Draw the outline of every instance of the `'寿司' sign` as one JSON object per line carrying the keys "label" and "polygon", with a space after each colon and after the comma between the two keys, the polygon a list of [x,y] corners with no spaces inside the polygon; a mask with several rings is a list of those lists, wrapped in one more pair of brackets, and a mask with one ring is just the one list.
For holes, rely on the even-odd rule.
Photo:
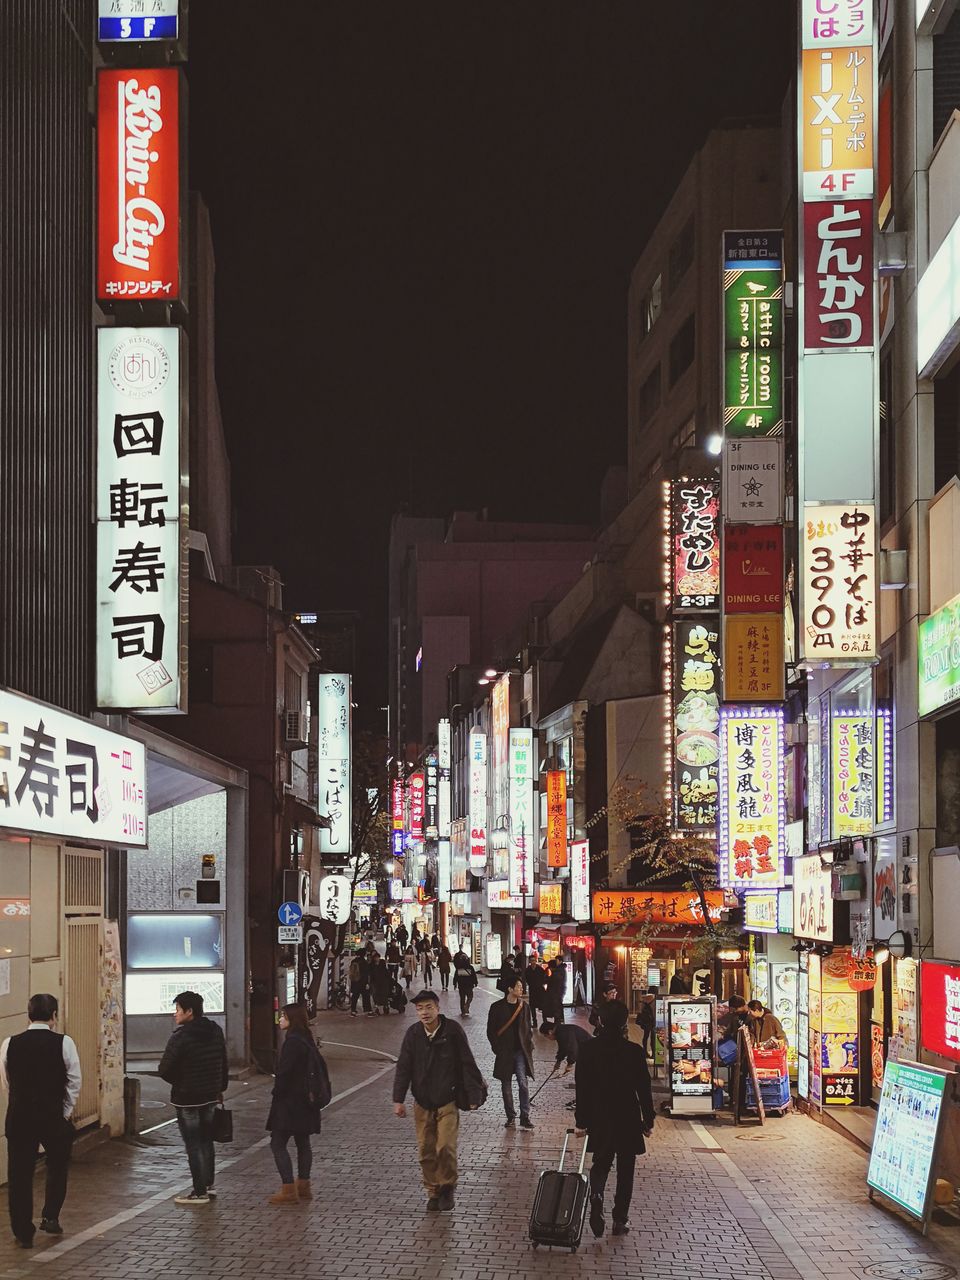
{"label": "'\u5bff\u53f8' sign", "polygon": [[179,261],[179,71],[170,68],[111,69],[98,72],[98,210],[97,298],[109,302],[126,299],[172,301],[180,292]]}

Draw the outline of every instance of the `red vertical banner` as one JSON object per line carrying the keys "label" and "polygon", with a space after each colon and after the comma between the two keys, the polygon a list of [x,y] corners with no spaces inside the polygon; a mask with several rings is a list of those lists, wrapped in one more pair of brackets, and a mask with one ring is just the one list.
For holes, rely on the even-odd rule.
{"label": "red vertical banner", "polygon": [[103,69],[98,74],[97,150],[98,192],[97,298],[109,302],[126,299],[172,301],[180,294],[179,257],[179,73],[175,68]]}
{"label": "red vertical banner", "polygon": [[419,771],[411,775],[408,782],[410,806],[410,835],[416,840],[424,840],[425,786],[425,779],[423,771]]}
{"label": "red vertical banner", "polygon": [[873,317],[873,260],[874,206],[871,200],[806,203],[803,208],[804,230],[804,347],[806,351],[868,349],[874,346]]}
{"label": "red vertical banner", "polygon": [[565,868],[568,862],[567,843],[567,833],[566,774],[564,770],[552,770],[547,772],[547,865],[552,868]]}

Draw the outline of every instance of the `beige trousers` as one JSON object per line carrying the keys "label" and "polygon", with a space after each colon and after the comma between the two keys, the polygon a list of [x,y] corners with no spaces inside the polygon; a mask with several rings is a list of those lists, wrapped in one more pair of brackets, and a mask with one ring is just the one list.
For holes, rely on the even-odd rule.
{"label": "beige trousers", "polygon": [[430,1196],[437,1196],[443,1186],[455,1187],[457,1182],[457,1145],[459,1126],[459,1112],[455,1102],[451,1102],[436,1110],[425,1109],[414,1102],[414,1114],[419,1156],[424,1186]]}

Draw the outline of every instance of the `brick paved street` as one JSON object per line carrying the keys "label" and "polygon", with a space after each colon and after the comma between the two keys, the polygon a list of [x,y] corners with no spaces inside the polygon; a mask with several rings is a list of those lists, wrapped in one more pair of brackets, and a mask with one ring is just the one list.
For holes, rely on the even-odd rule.
{"label": "brick paved street", "polygon": [[[46,1280],[167,1280],[198,1276],[234,1280],[257,1276],[332,1277],[359,1280],[532,1280],[536,1277],[657,1277],[663,1280],[775,1280],[814,1277],[849,1280],[880,1261],[907,1264],[904,1275],[949,1276],[960,1270],[960,1246],[946,1227],[934,1227],[929,1240],[865,1199],[865,1155],[846,1140],[801,1116],[771,1119],[765,1128],[659,1120],[650,1153],[639,1162],[630,1236],[596,1241],[588,1232],[579,1255],[531,1250],[525,1225],[538,1172],[555,1161],[570,1113],[562,1106],[573,1094],[557,1079],[547,1085],[534,1107],[535,1132],[505,1131],[497,1084],[482,1112],[462,1118],[461,1178],[454,1215],[425,1214],[411,1120],[396,1120],[389,1105],[392,1072],[383,1052],[394,1052],[411,1017],[374,1020],[330,1012],[320,1022],[336,1095],[352,1089],[325,1113],[323,1135],[315,1141],[314,1204],[272,1208],[263,1203],[278,1182],[263,1130],[271,1081],[260,1077],[230,1087],[238,1140],[225,1153],[217,1177],[219,1199],[206,1208],[179,1208],[170,1197],[185,1184],[185,1162],[175,1125],[159,1129],[135,1143],[107,1143],[76,1160],[63,1219],[67,1234],[60,1243],[42,1236],[31,1254],[0,1243],[0,1280],[42,1277]],[[483,1033],[489,995],[479,993],[467,1028],[487,1075],[492,1064]],[[538,1080],[546,1077],[554,1050],[538,1037]],[[920,1263],[939,1264],[944,1270],[916,1270]]]}

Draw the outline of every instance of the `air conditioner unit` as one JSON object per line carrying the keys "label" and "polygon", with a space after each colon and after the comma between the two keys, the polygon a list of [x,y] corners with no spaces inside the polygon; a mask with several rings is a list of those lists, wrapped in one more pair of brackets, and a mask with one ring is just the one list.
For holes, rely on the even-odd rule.
{"label": "air conditioner unit", "polygon": [[651,623],[662,623],[666,616],[663,592],[642,592],[635,595],[635,608],[637,613]]}
{"label": "air conditioner unit", "polygon": [[304,748],[308,745],[307,738],[307,720],[305,714],[299,710],[288,710],[283,713],[283,730],[284,746],[288,749]]}

